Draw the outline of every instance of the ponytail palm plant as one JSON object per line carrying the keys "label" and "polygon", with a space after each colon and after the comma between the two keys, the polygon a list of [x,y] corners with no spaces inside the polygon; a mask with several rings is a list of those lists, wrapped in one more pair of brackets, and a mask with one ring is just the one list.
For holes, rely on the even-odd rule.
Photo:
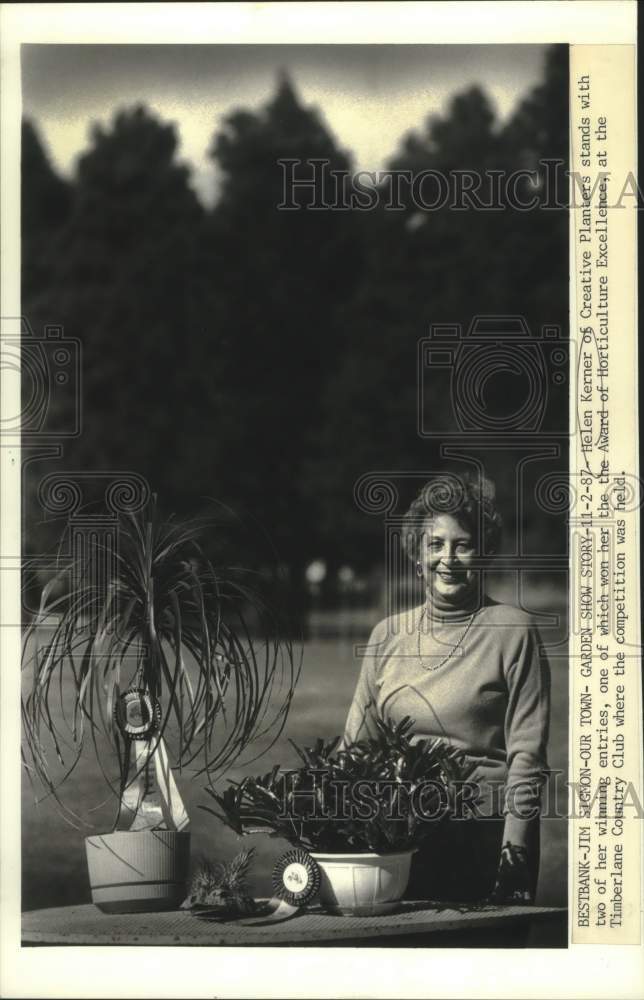
{"label": "ponytail palm plant", "polygon": [[[60,788],[88,748],[95,755],[103,777],[119,801],[115,827],[121,814],[124,796],[141,769],[139,754],[133,766],[131,748],[147,734],[148,764],[157,750],[169,748],[163,762],[213,781],[252,745],[262,741],[262,753],[275,741],[285,722],[298,674],[293,645],[278,634],[276,620],[260,597],[234,572],[216,568],[205,553],[206,519],[180,521],[159,518],[154,497],[142,511],[120,515],[114,549],[97,543],[88,551],[61,559],[60,572],[43,590],[39,611],[26,633],[22,667],[34,671],[23,691],[22,714],[25,737],[24,764],[54,798],[74,826],[79,817],[61,801]],[[105,737],[116,753],[118,781],[109,773],[104,757]],[[134,697],[135,716],[127,717],[127,697]],[[262,638],[251,635],[251,626],[262,628]]]}

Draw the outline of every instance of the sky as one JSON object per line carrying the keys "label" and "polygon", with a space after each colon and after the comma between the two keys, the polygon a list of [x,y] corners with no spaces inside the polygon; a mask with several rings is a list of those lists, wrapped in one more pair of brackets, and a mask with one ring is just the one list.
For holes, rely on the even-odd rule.
{"label": "sky", "polygon": [[73,173],[76,157],[87,148],[90,123],[108,124],[116,109],[143,102],[165,120],[175,122],[180,143],[179,156],[192,167],[192,184],[206,205],[216,198],[217,180],[207,150],[215,131],[234,108],[258,109],[273,94],[279,72],[288,72],[304,104],[317,106],[339,145],[353,153],[355,170],[382,170],[405,134],[422,126],[428,115],[445,112],[452,96],[476,83],[484,88],[503,121],[527,91],[540,81],[543,69],[544,45],[172,45],[168,44],[96,45],[29,45],[22,46],[22,111],[35,122],[55,167],[66,177]]}

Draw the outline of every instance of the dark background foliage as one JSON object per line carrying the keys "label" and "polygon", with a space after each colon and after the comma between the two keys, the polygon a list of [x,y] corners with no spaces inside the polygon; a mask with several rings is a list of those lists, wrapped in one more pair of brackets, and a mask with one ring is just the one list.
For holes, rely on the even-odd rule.
{"label": "dark background foliage", "polygon": [[[56,323],[82,343],[82,435],[65,444],[63,457],[29,464],[25,484],[26,547],[31,554],[52,547],[60,526],[44,523],[34,486],[48,470],[134,470],[146,478],[169,510],[193,513],[203,497],[213,496],[255,521],[270,543],[259,560],[256,538],[236,553],[245,564],[278,562],[290,580],[293,605],[300,603],[304,567],[315,558],[368,571],[382,560],[382,523],[355,507],[353,485],[370,470],[428,470],[436,466],[439,445],[417,435],[416,344],[434,322],[469,324],[477,314],[522,314],[537,338],[543,324],[556,324],[567,334],[567,211],[417,211],[407,198],[402,210],[277,212],[282,182],[278,158],[326,158],[335,169],[351,168],[351,152],[338,148],[317,110],[305,107],[287,76],[280,76],[274,94],[258,112],[236,109],[208,145],[222,180],[214,208],[203,208],[190,186],[188,170],[178,162],[176,130],[140,105],[117,110],[109,127],[96,126],[71,181],[57,177],[40,142],[37,121],[24,121],[22,162],[23,250],[23,312],[38,337],[47,323]],[[548,51],[542,84],[528,94],[502,126],[483,90],[475,87],[455,96],[443,117],[431,117],[401,143],[389,166],[416,171],[539,169],[539,160],[567,159],[567,49],[561,45]],[[527,533],[542,547],[562,552],[564,525],[549,518],[527,497]],[[450,416],[448,380],[434,390],[426,418]],[[514,458],[488,456],[492,471],[503,481]],[[513,497],[500,497],[510,527],[514,518]],[[549,419],[566,424],[561,402]],[[51,392],[50,412],[66,404]]]}

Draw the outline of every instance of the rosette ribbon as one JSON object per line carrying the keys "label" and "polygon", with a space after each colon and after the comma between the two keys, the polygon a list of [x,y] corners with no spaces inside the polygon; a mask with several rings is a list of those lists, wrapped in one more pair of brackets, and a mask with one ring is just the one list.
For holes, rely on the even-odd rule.
{"label": "rosette ribbon", "polygon": [[268,902],[267,907],[269,912],[258,919],[246,919],[239,922],[245,926],[255,926],[276,923],[292,918],[314,899],[319,890],[321,877],[319,867],[313,858],[303,849],[297,848],[286,852],[276,863],[272,877],[275,894]]}
{"label": "rosette ribbon", "polygon": [[[118,828],[132,832],[156,829],[161,829],[179,832],[189,824],[189,818],[174,779],[164,741],[158,734],[161,716],[160,706],[147,690],[142,688],[131,688],[118,698],[115,707],[115,721],[126,743],[126,780],[122,789]],[[134,748],[134,777],[128,782],[130,759]]]}

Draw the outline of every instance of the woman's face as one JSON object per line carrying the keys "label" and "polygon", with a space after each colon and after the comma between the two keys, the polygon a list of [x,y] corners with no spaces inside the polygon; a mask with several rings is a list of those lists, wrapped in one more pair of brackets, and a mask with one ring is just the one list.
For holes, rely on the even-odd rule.
{"label": "woman's face", "polygon": [[426,522],[426,529],[422,536],[421,561],[427,587],[431,595],[456,606],[466,600],[472,589],[475,578],[475,571],[472,565],[475,554],[475,547],[472,534],[451,515],[442,514],[433,517]]}

